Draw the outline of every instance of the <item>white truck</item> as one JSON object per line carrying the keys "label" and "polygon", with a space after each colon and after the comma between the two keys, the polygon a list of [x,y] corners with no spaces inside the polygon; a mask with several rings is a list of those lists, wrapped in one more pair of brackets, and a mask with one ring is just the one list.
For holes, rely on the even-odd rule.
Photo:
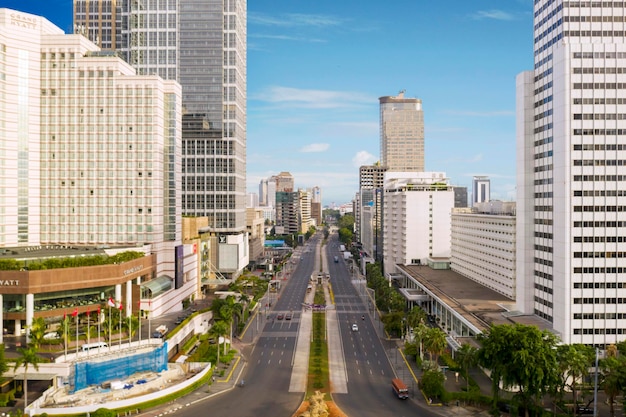
{"label": "white truck", "polygon": [[340,245],[340,252],[344,252],[346,250],[345,245]]}
{"label": "white truck", "polygon": [[349,251],[345,251],[344,250],[343,255],[344,260],[349,260],[352,256],[350,252]]}

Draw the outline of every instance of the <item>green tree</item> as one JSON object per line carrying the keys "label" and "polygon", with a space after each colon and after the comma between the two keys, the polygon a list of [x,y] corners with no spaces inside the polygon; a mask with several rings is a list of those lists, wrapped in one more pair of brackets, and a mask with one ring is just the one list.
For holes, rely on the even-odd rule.
{"label": "green tree", "polygon": [[429,397],[429,399],[436,398],[442,399],[445,391],[444,386],[445,376],[439,371],[432,370],[428,370],[423,373],[421,384],[421,388],[425,395]]}
{"label": "green tree", "polygon": [[517,398],[526,411],[526,417],[530,406],[535,404],[538,398],[544,394],[554,392],[554,388],[558,383],[558,366],[556,354],[557,337],[552,333],[546,330],[542,331],[535,326],[516,324],[514,325],[496,325],[491,327],[487,333],[483,333],[479,337],[482,346],[478,353],[479,363],[491,371],[494,408],[497,404],[500,380],[506,389],[517,385],[518,391]]}
{"label": "green tree", "polygon": [[355,221],[355,217],[351,214],[347,214],[343,216],[338,220],[338,222],[337,226],[340,230],[342,228],[346,228],[352,230],[354,226]]}
{"label": "green tree", "polygon": [[600,361],[599,365],[602,375],[600,385],[606,394],[610,409],[610,417],[615,417],[614,403],[616,398],[623,390],[626,385],[626,358],[623,354],[618,356],[611,354]]}
{"label": "green tree", "polygon": [[5,346],[4,344],[0,344],[0,378],[9,368],[9,367],[5,357]]}
{"label": "green tree", "polygon": [[[593,348],[589,346],[580,344],[574,344],[572,345],[559,345],[557,348],[557,358],[559,373],[556,375],[560,377],[559,386],[562,392],[565,387],[569,387],[572,393],[574,405],[578,403],[578,382],[588,374],[588,370],[593,365],[594,353]],[[573,415],[577,414],[576,408]]]}
{"label": "green tree", "polygon": [[426,350],[429,354],[429,358],[432,363],[437,366],[439,356],[443,353],[447,345],[446,337],[446,333],[439,328],[434,327],[427,330],[424,340],[424,346]]}
{"label": "green tree", "polygon": [[33,366],[37,371],[39,368],[38,364],[43,360],[37,355],[36,350],[32,345],[30,345],[24,348],[17,348],[19,355],[16,359],[14,367],[15,372],[19,367],[24,366],[24,371],[23,392],[24,390],[25,408],[28,406],[27,389],[27,375],[29,366]]}
{"label": "green tree", "polygon": [[219,365],[220,338],[225,337],[228,333],[229,327],[226,322],[222,320],[217,320],[219,321],[215,321],[209,331],[210,335],[216,338],[217,348],[217,358],[215,366]]}
{"label": "green tree", "polygon": [[420,322],[413,330],[414,332],[414,336],[418,345],[420,361],[424,359],[423,355],[424,351],[424,340],[429,328],[424,322]]}
{"label": "green tree", "polygon": [[31,343],[35,349],[38,349],[41,345],[44,339],[45,332],[47,327],[45,321],[42,317],[34,318],[29,330],[29,343]]}
{"label": "green tree", "polygon": [[477,355],[478,349],[472,346],[465,342],[461,347],[455,354],[455,358],[464,371],[465,372],[466,386],[466,392],[469,392],[469,369],[477,365],[478,361]]}
{"label": "green tree", "polygon": [[339,239],[343,244],[347,245],[351,243],[353,238],[353,233],[350,229],[343,227],[345,228],[340,228],[338,232],[339,235]]}

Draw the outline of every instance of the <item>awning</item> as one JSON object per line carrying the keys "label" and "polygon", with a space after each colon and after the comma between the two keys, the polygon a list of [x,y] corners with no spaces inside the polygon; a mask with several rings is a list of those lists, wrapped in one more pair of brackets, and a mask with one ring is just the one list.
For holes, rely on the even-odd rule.
{"label": "awning", "polygon": [[[141,284],[141,288],[142,298],[151,298],[155,296],[170,290],[172,288],[173,280],[172,278],[166,275],[161,276]],[[150,292],[149,296],[144,296],[146,290]]]}

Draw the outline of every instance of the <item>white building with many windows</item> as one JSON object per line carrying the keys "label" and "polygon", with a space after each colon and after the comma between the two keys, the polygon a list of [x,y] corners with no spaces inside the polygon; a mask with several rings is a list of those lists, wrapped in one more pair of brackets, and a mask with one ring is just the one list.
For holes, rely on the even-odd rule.
{"label": "white building with many windows", "polygon": [[624,240],[626,233],[626,96],[626,44],[623,39],[626,22],[626,3],[619,1],[587,2],[555,0],[536,0],[534,4],[534,69],[517,76],[517,133],[518,191],[517,306],[520,311],[539,316],[548,322],[565,343],[579,343],[602,346],[622,341],[626,338],[626,255]]}
{"label": "white building with many windows", "polygon": [[104,52],[81,35],[66,35],[44,18],[7,9],[0,9],[0,55],[4,70],[0,83],[7,100],[0,101],[0,139],[5,150],[2,164],[7,186],[1,218],[0,245],[72,244],[81,245],[123,245],[143,243],[181,242],[180,180],[181,176],[181,89],[177,82],[164,80],[157,76],[138,76],[132,68],[118,57]]}
{"label": "white building with many windows", "polygon": [[451,251],[451,212],[454,205],[454,191],[444,173],[434,172],[385,172],[383,203],[383,259],[385,275],[395,274],[397,264],[426,264],[429,259],[442,258],[449,258]]}
{"label": "white building with many windows", "polygon": [[515,275],[516,229],[515,202],[506,203],[495,201],[493,202],[476,204],[473,209],[466,208],[454,209],[451,218],[452,222],[451,237],[451,269],[460,274],[513,300],[515,299]]}

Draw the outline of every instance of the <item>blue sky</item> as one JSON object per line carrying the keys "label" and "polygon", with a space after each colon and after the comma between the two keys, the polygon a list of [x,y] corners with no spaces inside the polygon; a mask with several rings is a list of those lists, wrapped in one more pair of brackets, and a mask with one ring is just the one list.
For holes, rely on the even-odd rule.
{"label": "blue sky", "polygon": [[[406,90],[406,96],[419,98],[424,102],[426,171],[446,172],[452,184],[471,188],[472,175],[490,176],[492,199],[513,200],[515,196],[515,75],[532,67],[532,0],[396,0],[383,4],[373,0],[248,0],[248,57],[247,182],[249,191],[257,192],[259,180],[284,171],[294,174],[296,187],[321,186],[324,204],[350,202],[358,188],[358,166],[379,160],[379,127],[378,98]],[[44,16],[66,31],[71,31],[72,0],[48,1],[0,0],[0,7],[7,7]]]}

